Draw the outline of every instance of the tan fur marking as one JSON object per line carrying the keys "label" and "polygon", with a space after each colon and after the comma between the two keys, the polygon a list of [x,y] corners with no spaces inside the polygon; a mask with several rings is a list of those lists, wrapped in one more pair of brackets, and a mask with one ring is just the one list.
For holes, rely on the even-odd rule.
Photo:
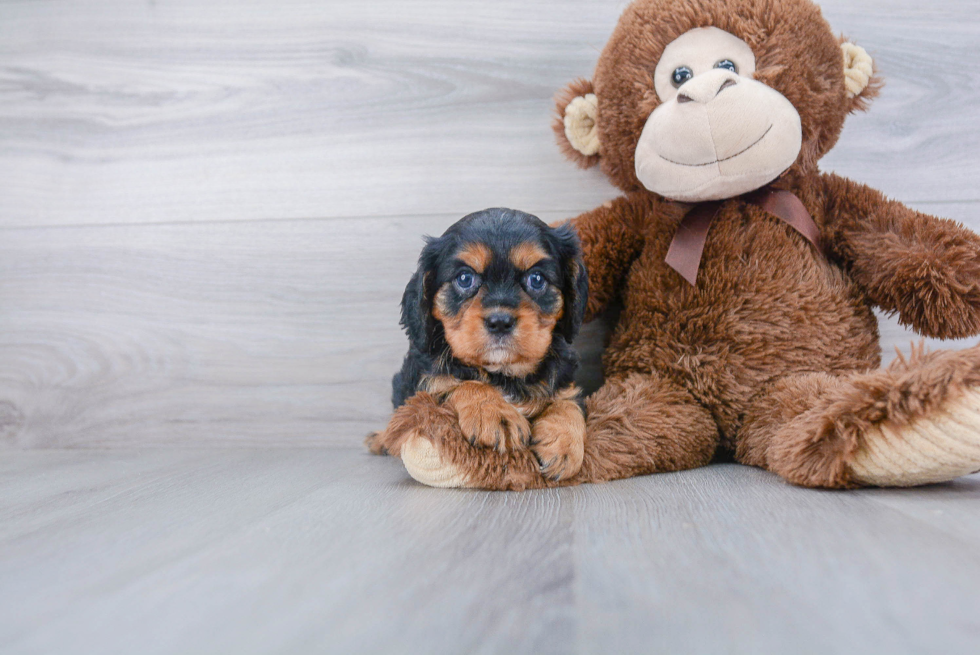
{"label": "tan fur marking", "polygon": [[479,243],[471,243],[463,246],[456,257],[478,273],[483,273],[489,264],[492,258],[492,254],[489,248],[485,244]]}
{"label": "tan fur marking", "polygon": [[532,425],[531,447],[540,463],[542,474],[555,481],[568,478],[578,473],[583,463],[586,425],[582,410],[578,404],[570,400],[557,400],[550,405]]}
{"label": "tan fur marking", "polygon": [[531,397],[524,401],[512,403],[519,412],[533,422],[542,413],[554,402],[566,400],[576,400],[580,393],[580,389],[574,385],[559,390],[552,395],[547,382],[542,382],[536,385],[528,386],[527,391]]}
{"label": "tan fur marking", "polygon": [[419,388],[441,399],[461,384],[460,380],[454,377],[445,375],[439,376],[425,376],[421,382]]}
{"label": "tan fur marking", "polygon": [[455,316],[449,316],[445,309],[446,285],[437,294],[432,315],[442,323],[447,340],[455,357],[465,364],[480,367],[484,365],[483,356],[486,350],[487,334],[484,325],[482,302],[483,290],[479,291],[475,297],[466,302]]}
{"label": "tan fur marking", "polygon": [[516,312],[517,320],[513,336],[515,350],[513,359],[508,363],[512,370],[526,371],[523,376],[533,372],[546,353],[552,342],[553,331],[561,312],[556,315],[548,315],[540,314],[537,307],[525,299],[521,304]]}
{"label": "tan fur marking", "polygon": [[497,389],[483,382],[467,381],[462,383],[450,393],[444,405],[456,411],[461,431],[473,444],[503,452],[516,449],[526,445],[530,437],[531,428],[526,418],[519,413],[515,407],[508,403]]}
{"label": "tan fur marking", "polygon": [[550,346],[554,328],[563,313],[563,301],[559,298],[557,314],[539,314],[538,307],[525,297],[515,313],[516,323],[511,340],[511,352],[505,361],[487,362],[485,356],[489,348],[488,335],[485,327],[482,303],[483,291],[478,292],[474,298],[466,302],[456,315],[450,316],[446,310],[447,284],[437,292],[432,315],[443,324],[446,337],[454,356],[465,364],[516,377],[524,377],[534,372]]}
{"label": "tan fur marking", "polygon": [[524,242],[514,247],[509,254],[509,258],[512,264],[519,270],[526,271],[542,261],[549,258],[547,253],[540,245],[530,242]]}

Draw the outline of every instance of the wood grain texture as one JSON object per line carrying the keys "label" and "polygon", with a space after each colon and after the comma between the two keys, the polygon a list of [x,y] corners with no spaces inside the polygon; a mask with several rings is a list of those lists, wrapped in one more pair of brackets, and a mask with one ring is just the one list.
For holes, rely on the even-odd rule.
{"label": "wood grain texture", "polygon": [[[932,493],[937,501],[969,496],[975,508],[980,488],[976,477],[899,496],[877,490],[857,494],[811,491],[785,485],[769,472],[728,464],[677,475],[665,475],[618,482],[614,496],[605,487],[583,486],[575,506],[581,586],[593,592],[583,596],[582,652],[791,653],[973,651],[980,628],[975,609],[980,598],[975,581],[980,573],[980,558],[973,547],[976,538],[955,538],[944,528],[956,526],[959,517],[951,515],[927,523],[902,510]],[[962,522],[964,530],[976,530],[976,512]],[[888,505],[874,501],[881,494],[892,499]]]}
{"label": "wood grain texture", "polygon": [[[396,307],[426,233],[438,233],[465,213],[489,206],[514,206],[552,220],[576,215],[617,194],[596,171],[581,172],[560,158],[549,128],[553,93],[574,77],[589,75],[625,0],[473,1],[469,0],[215,1],[0,1],[0,653],[402,652],[406,653],[815,652],[973,652],[978,640],[980,475],[922,489],[825,493],[792,488],[767,473],[731,465],[572,489],[510,494],[431,490],[412,483],[396,459],[368,457],[358,442],[388,418],[389,380],[405,350]],[[980,71],[973,65],[980,24],[975,0],[925,4],[911,0],[825,0],[827,19],[874,54],[888,84],[869,114],[854,116],[824,165],[916,206],[980,229]],[[586,385],[595,388],[604,329],[594,323],[580,340]],[[882,317],[885,357],[916,337]]]}
{"label": "wood grain texture", "polygon": [[280,652],[405,653],[734,653],[973,652],[980,630],[976,609],[980,596],[980,514],[966,510],[980,502],[980,475],[926,489],[832,493],[792,488],[766,472],[730,465],[575,488],[513,494],[428,489],[411,481],[397,461],[347,449],[22,451],[0,457],[0,651],[7,653],[263,653]]}
{"label": "wood grain texture", "polygon": [[[237,2],[75,3],[48,0],[0,3],[0,423],[0,447],[101,447],[127,445],[353,445],[388,418],[389,380],[406,348],[397,324],[397,304],[425,233],[438,233],[463,214],[489,205],[513,205],[551,220],[573,216],[617,194],[596,172],[579,171],[561,159],[548,128],[552,96],[566,81],[590,71],[624,4],[621,0],[525,3],[451,1]],[[854,117],[826,165],[927,210],[979,228],[980,130],[976,67],[961,65],[973,56],[980,20],[970,0],[928,7],[906,0],[822,3],[831,23],[874,53],[889,85],[870,113]],[[598,386],[603,328],[593,324],[579,341],[586,360],[580,379],[588,390]],[[918,338],[883,316],[882,337],[886,360]]]}
{"label": "wood grain texture", "polygon": [[144,653],[393,652],[460,653],[502,652],[555,653],[571,651],[575,634],[571,510],[556,491],[540,494],[435,493],[410,481],[397,460],[372,457],[357,450],[292,450],[158,451],[147,454],[118,451],[100,453],[33,451],[0,460],[0,644],[2,652]]}
{"label": "wood grain texture", "polygon": [[[0,226],[379,216],[436,213],[461,214],[486,206],[515,206],[532,212],[553,209],[573,213],[593,207],[616,193],[597,172],[580,172],[560,158],[549,128],[553,94],[573,77],[588,76],[624,5],[623,0],[507,1],[410,0],[150,2],[0,2]],[[855,116],[825,165],[907,201],[976,200],[980,153],[980,115],[976,110],[980,72],[973,64],[980,22],[974,0],[954,0],[928,6],[914,0],[827,0],[821,4],[834,28],[860,41],[875,57],[889,84],[869,115]]]}
{"label": "wood grain texture", "polygon": [[[438,234],[456,218],[437,216],[323,221],[272,221],[6,230],[0,249],[0,362],[0,446],[33,447],[348,445],[357,445],[367,433],[383,426],[390,411],[390,380],[408,346],[398,324],[398,303],[421,246],[420,233]],[[584,331],[577,344],[585,362],[578,378],[588,391],[600,386],[604,325],[594,324]],[[886,362],[920,339],[893,319],[882,318],[882,340]],[[953,217],[969,216],[978,205],[942,205]],[[964,347],[976,343],[975,338],[951,342],[927,341],[931,347]],[[560,217],[555,213],[542,213],[546,221]]]}

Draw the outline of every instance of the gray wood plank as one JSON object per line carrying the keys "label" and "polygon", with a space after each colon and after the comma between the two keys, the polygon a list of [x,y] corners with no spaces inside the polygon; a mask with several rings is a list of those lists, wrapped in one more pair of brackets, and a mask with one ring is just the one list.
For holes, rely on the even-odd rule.
{"label": "gray wood plank", "polygon": [[[411,482],[396,460],[341,449],[38,451],[8,452],[0,460],[0,647],[4,653],[252,653],[285,652],[403,653],[856,652],[973,652],[980,629],[975,610],[980,599],[980,513],[965,511],[980,502],[980,475],[925,489],[829,493],[795,488],[764,472],[729,464],[605,484],[518,494],[428,489]],[[939,498],[964,510],[920,518],[916,511]]]}
{"label": "gray wood plank", "polygon": [[[47,652],[102,653],[427,652],[569,652],[574,644],[571,510],[556,491],[525,495],[437,491],[413,484],[395,460],[346,449],[295,449],[133,453],[51,452],[20,453],[0,469],[0,511],[6,509],[8,492],[34,498],[33,512],[12,520],[11,534],[0,538],[0,650],[6,653]],[[23,490],[50,465],[59,470],[59,477],[88,499],[84,505],[54,489]],[[87,470],[101,462],[105,480],[92,487]],[[140,474],[119,480],[119,469]]]}
{"label": "gray wood plank", "polygon": [[[358,445],[365,434],[384,425],[389,413],[390,380],[408,345],[398,325],[398,305],[404,285],[414,268],[423,233],[438,234],[458,217],[436,215],[398,218],[9,229],[0,245],[0,415],[0,447],[76,447],[216,445]],[[593,324],[578,341],[585,362],[579,379],[588,391],[597,388],[601,378],[600,359],[605,330]],[[886,362],[919,338],[892,319],[882,319],[882,340]],[[921,205],[917,207],[967,220],[976,228],[975,204]],[[930,347],[963,347],[977,343],[976,338],[950,342],[928,341]],[[559,212],[541,212],[546,221],[565,217]]]}
{"label": "gray wood plank", "polygon": [[[980,631],[978,615],[980,563],[975,538],[954,538],[946,528],[961,519],[975,535],[979,515],[975,512],[922,522],[893,507],[914,506],[929,490],[904,490],[888,507],[873,501],[874,492],[824,492],[791,487],[767,472],[734,465],[720,465],[679,474],[668,474],[576,489],[577,569],[582,573],[581,652],[650,653],[873,653],[974,652]],[[959,494],[975,507],[980,499],[980,478],[975,476],[939,487],[940,493]]]}
{"label": "gray wood plank", "polygon": [[[86,3],[51,1],[0,3],[0,208],[0,226],[266,219],[442,213],[460,214],[482,206],[502,205],[573,212],[593,207],[615,193],[596,171],[582,173],[560,159],[548,126],[554,93],[573,77],[589,75],[625,1],[464,2],[382,0],[334,2],[161,2],[134,4],[120,0]],[[977,200],[976,181],[980,165],[980,117],[975,110],[980,72],[970,63],[980,34],[980,15],[973,0],[957,0],[927,6],[913,0],[827,0],[822,4],[835,29],[851,35],[875,54],[889,84],[869,115],[855,116],[825,165],[909,201]]]}

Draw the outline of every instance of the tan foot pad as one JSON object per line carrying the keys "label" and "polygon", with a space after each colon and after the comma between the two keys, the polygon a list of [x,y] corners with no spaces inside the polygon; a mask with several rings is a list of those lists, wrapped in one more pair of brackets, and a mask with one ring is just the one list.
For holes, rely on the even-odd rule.
{"label": "tan foot pad", "polygon": [[945,406],[906,425],[898,426],[883,424],[867,434],[863,445],[850,465],[855,482],[867,485],[905,487],[947,481],[980,470],[980,391],[973,390],[961,397],[948,401]]}
{"label": "tan foot pad", "polygon": [[417,481],[428,486],[446,488],[464,488],[470,486],[466,475],[451,464],[442,460],[434,445],[427,439],[416,434],[407,438],[401,449],[401,458],[410,476]]}

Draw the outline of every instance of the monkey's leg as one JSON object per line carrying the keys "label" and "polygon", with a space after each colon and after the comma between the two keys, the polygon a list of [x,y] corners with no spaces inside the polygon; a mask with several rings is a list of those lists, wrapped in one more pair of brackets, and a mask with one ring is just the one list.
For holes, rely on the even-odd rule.
{"label": "monkey's leg", "polygon": [[[401,441],[400,454],[408,473],[418,481],[430,486],[476,488],[498,490],[517,490],[550,486],[566,483],[580,469],[585,435],[585,421],[579,404],[566,399],[558,399],[542,411],[528,428],[531,435],[531,445],[512,444],[507,450],[473,441],[458,410],[459,406],[450,399],[436,410],[426,412],[426,417]],[[492,406],[487,413],[494,415]]]}
{"label": "monkey's leg", "polygon": [[443,406],[436,412],[430,413],[425,423],[407,435],[401,444],[400,455],[408,473],[416,480],[429,486],[455,488],[475,488],[493,490],[518,490],[556,486],[558,483],[543,476],[534,453],[526,447],[504,451],[473,444],[462,432],[456,414],[451,408]]}
{"label": "monkey's leg", "polygon": [[[404,442],[402,458],[411,475],[421,482],[434,486],[457,486],[490,489],[520,489],[548,487],[609,480],[657,472],[680,470],[705,465],[710,461],[718,442],[718,431],[712,417],[684,390],[657,376],[634,374],[622,380],[611,380],[589,400],[582,464],[578,474],[556,480],[543,475],[539,462],[530,449],[521,449],[505,453],[471,446],[449,419]],[[539,437],[556,428],[544,419],[549,417],[547,412],[534,422]],[[560,405],[551,419],[559,419],[568,408]],[[574,445],[575,439],[565,441],[570,450]],[[575,422],[566,419],[567,424],[573,427]]]}
{"label": "monkey's leg", "polygon": [[737,439],[736,458],[743,463],[767,468],[795,484],[811,487],[840,488],[863,486],[912,486],[949,480],[980,470],[980,346],[961,351],[914,352],[909,359],[900,358],[884,370],[835,376],[822,373],[799,374],[778,380],[751,404]]}
{"label": "monkey's leg", "polygon": [[584,461],[577,482],[597,482],[653,473],[682,470],[704,466],[711,461],[719,442],[718,428],[711,415],[687,391],[656,374],[632,374],[624,379],[611,379],[587,401],[587,422]]}

